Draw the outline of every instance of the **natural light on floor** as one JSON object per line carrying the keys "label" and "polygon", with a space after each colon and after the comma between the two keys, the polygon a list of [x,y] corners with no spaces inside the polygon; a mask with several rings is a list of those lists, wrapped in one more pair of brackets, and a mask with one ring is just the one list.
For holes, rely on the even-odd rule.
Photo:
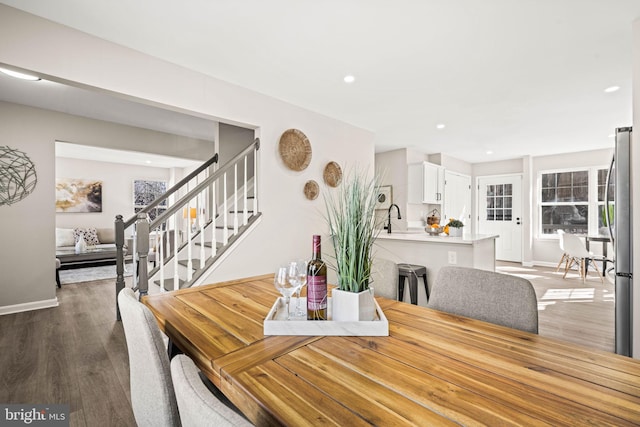
{"label": "natural light on floor", "polygon": [[537,279],[547,279],[543,275],[537,274],[537,270],[533,268],[529,268],[517,266],[497,266],[495,271],[523,278],[528,280]]}
{"label": "natural light on floor", "polygon": [[[547,290],[546,290],[542,297],[539,298],[538,305],[538,309],[543,310],[548,306],[556,304],[558,302],[594,302],[596,288],[564,288],[556,289],[552,288]],[[607,290],[602,290],[603,294],[603,301],[614,302],[614,293]]]}

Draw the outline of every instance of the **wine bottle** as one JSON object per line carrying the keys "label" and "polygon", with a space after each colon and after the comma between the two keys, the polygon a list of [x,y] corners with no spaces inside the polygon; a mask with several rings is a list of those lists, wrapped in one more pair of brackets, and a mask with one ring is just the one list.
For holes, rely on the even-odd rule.
{"label": "wine bottle", "polygon": [[314,235],[313,240],[312,259],[309,261],[307,271],[307,320],[327,320],[327,269],[325,264],[321,258],[321,239],[319,235]]}

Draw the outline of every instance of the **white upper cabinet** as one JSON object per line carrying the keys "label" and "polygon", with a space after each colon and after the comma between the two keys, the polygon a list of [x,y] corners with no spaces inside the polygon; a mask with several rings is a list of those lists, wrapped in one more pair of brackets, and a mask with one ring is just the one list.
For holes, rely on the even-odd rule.
{"label": "white upper cabinet", "polygon": [[443,219],[442,223],[447,224],[450,219],[456,219],[461,221],[466,225],[465,230],[469,230],[471,225],[471,176],[461,174],[447,170],[445,173],[445,193],[446,195],[443,206]]}
{"label": "white upper cabinet", "polygon": [[426,162],[414,164],[408,165],[408,203],[440,204],[443,202],[444,184],[444,174],[445,170],[442,166]]}

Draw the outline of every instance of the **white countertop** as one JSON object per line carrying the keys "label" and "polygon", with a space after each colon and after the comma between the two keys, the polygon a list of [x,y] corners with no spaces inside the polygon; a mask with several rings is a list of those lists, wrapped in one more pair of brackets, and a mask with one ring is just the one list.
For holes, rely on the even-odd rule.
{"label": "white countertop", "polygon": [[389,240],[400,240],[410,242],[438,243],[455,244],[465,244],[470,245],[483,240],[499,238],[499,235],[483,234],[467,234],[460,237],[451,237],[444,234],[437,236],[433,236],[421,230],[419,231],[412,231],[414,230],[393,232],[389,234],[382,230],[378,236],[378,239]]}

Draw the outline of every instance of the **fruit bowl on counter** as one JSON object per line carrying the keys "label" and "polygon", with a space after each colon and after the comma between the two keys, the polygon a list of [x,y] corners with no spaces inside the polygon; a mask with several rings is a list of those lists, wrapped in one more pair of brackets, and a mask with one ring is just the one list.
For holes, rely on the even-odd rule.
{"label": "fruit bowl on counter", "polygon": [[440,234],[444,231],[444,227],[435,224],[426,227],[425,230],[429,235],[436,236]]}

